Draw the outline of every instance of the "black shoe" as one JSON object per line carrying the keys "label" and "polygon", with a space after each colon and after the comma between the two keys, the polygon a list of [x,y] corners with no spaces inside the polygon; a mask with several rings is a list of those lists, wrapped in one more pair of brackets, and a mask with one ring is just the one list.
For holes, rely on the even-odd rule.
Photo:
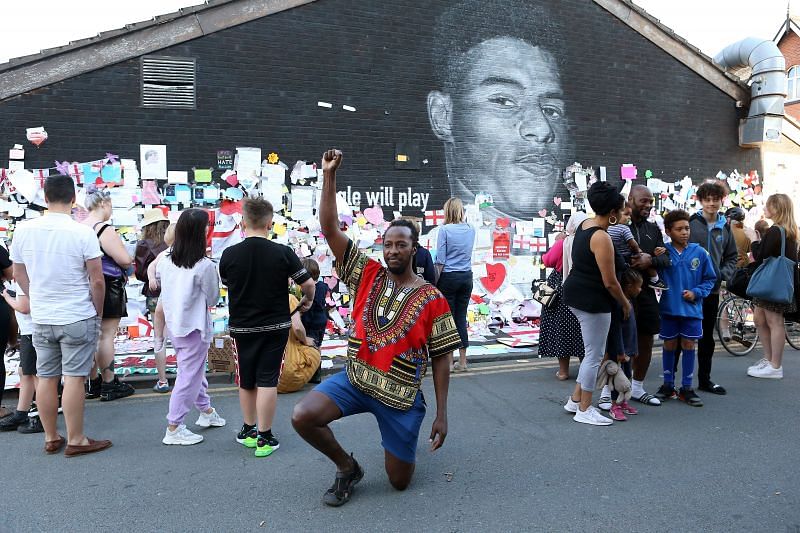
{"label": "black shoe", "polygon": [[317,384],[321,383],[321,365],[320,365],[309,381],[309,383],[313,384]]}
{"label": "black shoe", "polygon": [[337,507],[345,504],[350,498],[354,490],[354,486],[362,479],[364,474],[363,470],[351,454],[351,458],[353,462],[353,469],[349,472],[345,473],[337,472],[334,483],[323,496],[323,503],[330,506]]}
{"label": "black shoe", "polygon": [[27,413],[23,413],[15,412],[15,413],[0,420],[0,431],[15,431],[18,427],[26,422],[28,418]]}
{"label": "black shoe", "polygon": [[703,406],[703,402],[693,389],[687,388],[682,387],[679,392],[678,396],[680,400],[686,403],[691,406],[698,407]]}
{"label": "black shoe", "polygon": [[277,450],[280,446],[280,444],[276,437],[270,432],[267,436],[259,433],[257,438],[259,442],[258,445],[263,446],[260,441],[265,440],[268,445],[274,450]]}
{"label": "black shoe", "polygon": [[94,399],[99,398],[101,394],[102,382],[102,378],[98,376],[98,377],[91,379],[87,380],[85,399]]}
{"label": "black shoe", "polygon": [[700,384],[698,388],[703,391],[708,392],[719,395],[726,395],[727,393],[726,389],[723,387],[710,381],[706,383]]}
{"label": "black shoe", "polygon": [[20,425],[16,430],[20,433],[26,434],[43,433],[44,429],[38,416],[34,416],[32,417],[28,417],[27,421]]}
{"label": "black shoe", "polygon": [[648,282],[648,287],[653,289],[657,289],[663,291],[669,290],[669,287],[660,279],[656,280],[658,281],[652,282]]}
{"label": "black shoe", "polygon": [[239,433],[237,434],[236,441],[241,444],[249,448],[254,448],[256,444],[258,433],[256,426],[249,427],[243,424],[243,425]]}
{"label": "black shoe", "polygon": [[677,392],[673,386],[665,384],[662,385],[655,394],[656,398],[663,402],[667,400],[673,399],[677,398]]}
{"label": "black shoe", "polygon": [[135,390],[133,386],[119,381],[115,375],[113,382],[107,383],[103,382],[100,391],[100,401],[109,401],[130,396],[134,394]]}

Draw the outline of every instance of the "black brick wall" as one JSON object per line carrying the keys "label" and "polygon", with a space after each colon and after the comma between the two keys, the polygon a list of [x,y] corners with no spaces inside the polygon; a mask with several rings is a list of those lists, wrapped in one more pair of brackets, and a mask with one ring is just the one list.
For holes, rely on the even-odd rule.
{"label": "black brick wall", "polygon": [[[154,110],[139,107],[140,62],[137,58],[0,102],[0,146],[4,150],[25,139],[25,127],[44,125],[51,138],[38,149],[26,142],[27,168],[51,167],[54,160],[86,161],[99,158],[108,151],[139,160],[139,144],[167,144],[170,170],[214,166],[217,149],[253,146],[278,153],[290,167],[296,159],[316,160],[325,147],[340,146],[346,153],[340,186],[375,191],[381,184],[431,193],[431,204],[438,207],[448,195],[442,144],[432,135],[427,117],[426,95],[434,86],[430,48],[434,19],[450,1],[410,0],[377,2],[370,0],[322,0],[163,50],[157,54],[197,58],[197,110]],[[758,151],[740,149],[737,144],[737,115],[733,100],[595,4],[585,0],[560,0],[545,2],[568,32],[561,51],[554,51],[561,65],[575,159],[586,165],[607,166],[610,178],[618,177],[620,164],[629,162],[671,181],[687,174],[698,179],[715,175],[719,169],[760,170]],[[394,146],[399,141],[418,141],[425,163],[420,170],[394,170]],[[486,3],[485,17],[489,25],[497,8]],[[334,109],[317,108],[318,100],[334,103]],[[341,110],[343,103],[358,108],[356,113]],[[530,11],[535,15],[538,1],[530,1]]]}

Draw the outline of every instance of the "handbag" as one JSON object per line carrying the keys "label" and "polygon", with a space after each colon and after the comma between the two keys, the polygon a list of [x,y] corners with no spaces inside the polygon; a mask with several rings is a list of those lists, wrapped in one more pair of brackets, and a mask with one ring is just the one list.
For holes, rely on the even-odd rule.
{"label": "handbag", "polygon": [[727,290],[731,293],[742,298],[747,298],[747,289],[754,270],[755,270],[755,263],[751,263],[746,266],[736,269],[730,278],[726,285]]}
{"label": "handbag", "polygon": [[781,255],[777,257],[767,257],[763,262],[753,273],[746,291],[748,296],[779,304],[789,305],[794,301],[794,291],[796,262],[786,257],[785,253],[786,239],[783,227],[777,226],[781,233]]}
{"label": "handbag", "polygon": [[533,293],[533,299],[542,305],[543,308],[549,309],[554,308],[558,300],[555,289],[551,287],[546,283],[543,282],[538,285]]}

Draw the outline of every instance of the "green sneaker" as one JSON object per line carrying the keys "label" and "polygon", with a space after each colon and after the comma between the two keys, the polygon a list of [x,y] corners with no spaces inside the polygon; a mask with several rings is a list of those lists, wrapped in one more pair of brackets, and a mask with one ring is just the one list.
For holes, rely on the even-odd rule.
{"label": "green sneaker", "polygon": [[242,428],[236,438],[237,442],[248,448],[257,448],[257,429],[254,427],[248,430],[243,424]]}
{"label": "green sneaker", "polygon": [[259,436],[254,454],[256,458],[257,457],[266,457],[272,454],[274,450],[269,444],[266,438]]}

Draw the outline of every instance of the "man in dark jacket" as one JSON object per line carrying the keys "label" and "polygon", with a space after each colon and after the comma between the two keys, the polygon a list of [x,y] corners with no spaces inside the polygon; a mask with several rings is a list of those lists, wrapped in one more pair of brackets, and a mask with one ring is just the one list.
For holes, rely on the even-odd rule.
{"label": "man in dark jacket", "polygon": [[726,217],[719,212],[727,192],[726,187],[716,182],[702,183],[695,194],[703,207],[690,218],[690,242],[699,244],[710,254],[717,276],[717,280],[711,293],[703,301],[703,336],[698,345],[698,389],[720,395],[726,394],[726,390],[711,380],[712,357],[715,349],[715,326],[719,303],[719,292],[721,281],[730,279],[735,269],[738,257],[736,242],[730,228],[726,223]]}
{"label": "man in dark jacket", "polygon": [[[659,306],[654,290],[645,284],[639,296],[635,299],[634,304],[638,338],[638,354],[633,360],[632,397],[647,405],[660,405],[660,401],[654,396],[644,390],[643,383],[651,361],[654,336],[660,332],[660,315]],[[654,202],[654,196],[645,185],[637,185],[632,187],[628,200],[631,211],[631,231],[643,253],[632,258],[631,266],[642,272],[644,277],[649,267],[664,268],[671,266],[671,261],[668,254],[656,256],[654,249],[665,246],[660,228],[654,223],[648,221]]]}

